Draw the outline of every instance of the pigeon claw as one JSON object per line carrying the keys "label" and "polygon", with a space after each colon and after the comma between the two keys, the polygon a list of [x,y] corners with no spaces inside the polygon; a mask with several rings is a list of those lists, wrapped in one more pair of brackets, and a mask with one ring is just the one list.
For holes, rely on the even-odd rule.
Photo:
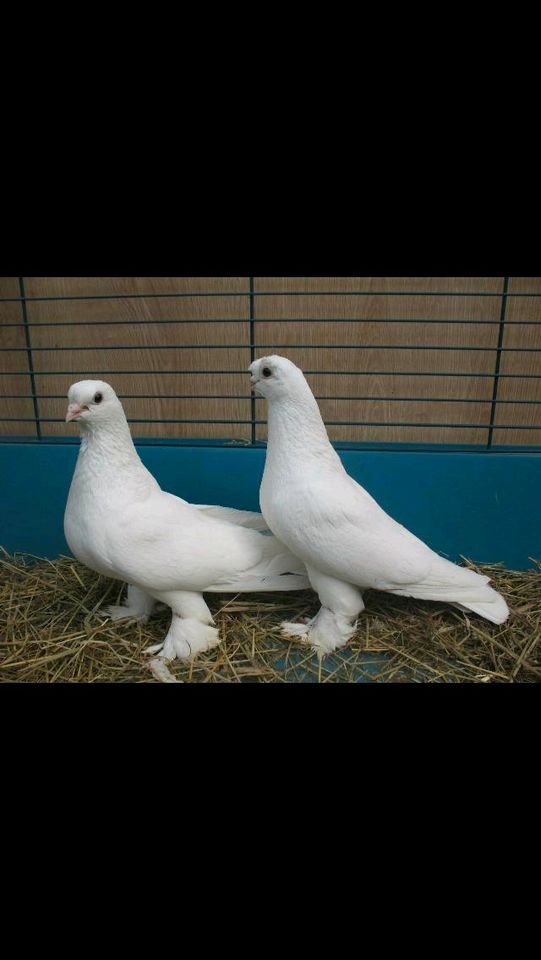
{"label": "pigeon claw", "polygon": [[148,615],[134,608],[132,608],[127,605],[111,605],[102,608],[103,613],[108,617],[114,621],[123,619],[127,620],[138,621],[144,623],[148,622]]}
{"label": "pigeon claw", "polygon": [[306,623],[288,622],[284,622],[280,624],[281,632],[286,636],[295,637],[297,638],[306,636],[309,630],[310,620]]}
{"label": "pigeon claw", "polygon": [[184,681],[175,678],[168,668],[167,663],[161,658],[155,658],[147,662],[146,666],[158,681],[168,683],[181,683]]}

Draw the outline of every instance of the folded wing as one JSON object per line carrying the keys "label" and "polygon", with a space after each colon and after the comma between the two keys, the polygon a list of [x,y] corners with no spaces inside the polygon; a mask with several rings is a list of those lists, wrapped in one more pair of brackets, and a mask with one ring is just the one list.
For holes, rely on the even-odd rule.
{"label": "folded wing", "polygon": [[245,513],[244,522],[260,524],[257,514],[215,507],[199,508],[170,494],[157,490],[142,503],[127,505],[115,520],[108,536],[108,548],[112,562],[123,578],[148,590],[159,591],[182,590],[190,591],[269,590],[301,589],[309,586],[303,563],[295,557],[274,537],[225,518]]}

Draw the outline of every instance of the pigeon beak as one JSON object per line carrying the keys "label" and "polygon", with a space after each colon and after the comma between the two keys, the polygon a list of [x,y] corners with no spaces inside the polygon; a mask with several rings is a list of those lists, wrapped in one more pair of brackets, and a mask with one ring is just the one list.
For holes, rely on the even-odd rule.
{"label": "pigeon beak", "polygon": [[66,423],[76,419],[80,417],[83,412],[83,408],[76,403],[69,404],[65,419]]}
{"label": "pigeon beak", "polygon": [[252,377],[250,379],[251,389],[253,390],[257,384],[258,381]]}

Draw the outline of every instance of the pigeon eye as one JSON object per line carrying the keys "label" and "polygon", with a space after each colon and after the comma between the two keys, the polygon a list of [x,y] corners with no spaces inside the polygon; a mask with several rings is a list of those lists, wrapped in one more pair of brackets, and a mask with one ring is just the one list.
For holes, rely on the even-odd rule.
{"label": "pigeon eye", "polygon": [[262,370],[262,375],[267,378],[271,376],[272,372],[269,367],[264,367]]}
{"label": "pigeon eye", "polygon": [[102,393],[98,392],[94,395],[94,403],[99,404],[102,400],[103,398]]}

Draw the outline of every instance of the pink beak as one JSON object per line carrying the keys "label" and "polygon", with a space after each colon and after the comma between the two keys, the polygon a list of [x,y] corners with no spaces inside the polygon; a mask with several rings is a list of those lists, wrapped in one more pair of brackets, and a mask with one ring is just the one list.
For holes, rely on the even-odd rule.
{"label": "pink beak", "polygon": [[65,422],[69,422],[78,418],[83,412],[83,408],[76,403],[69,404],[65,419]]}

